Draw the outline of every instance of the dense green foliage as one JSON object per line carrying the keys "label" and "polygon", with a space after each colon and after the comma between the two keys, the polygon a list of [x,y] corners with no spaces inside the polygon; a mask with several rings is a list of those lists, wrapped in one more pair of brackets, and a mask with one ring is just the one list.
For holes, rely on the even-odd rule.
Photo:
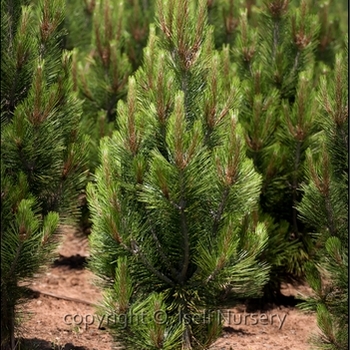
{"label": "dense green foliage", "polygon": [[[186,348],[210,345],[219,333],[221,322],[214,310],[241,297],[264,296],[263,302],[279,299],[281,282],[306,279],[316,293],[303,307],[317,311],[321,337],[312,339],[319,348],[344,349],[347,343],[348,293],[348,86],[348,58],[344,37],[347,30],[348,4],[346,0],[161,0],[157,2],[146,0],[25,0],[19,1],[1,0],[1,254],[1,311],[3,348],[15,348],[16,305],[25,300],[27,289],[21,286],[50,259],[60,222],[72,222],[79,218],[81,227],[92,226],[90,267],[102,278],[106,298],[102,312],[128,314],[128,320],[156,313],[168,315],[165,323],[149,317],[126,327],[116,325],[113,334],[129,348]],[[207,323],[194,324],[193,317],[202,317],[207,310]],[[87,177],[92,181],[88,189],[89,207],[85,196]]]}
{"label": "dense green foliage", "polygon": [[348,55],[346,51],[346,54],[337,54],[336,59],[334,74],[321,80],[320,89],[317,97],[321,107],[321,111],[318,116],[318,120],[322,128],[317,148],[310,148],[307,153],[308,163],[307,170],[309,182],[303,186],[304,194],[303,199],[298,208],[301,218],[316,228],[315,233],[318,248],[319,262],[315,265],[310,262],[307,271],[307,280],[315,292],[315,297],[307,300],[303,307],[317,311],[317,319],[321,334],[313,337],[313,341],[318,348],[339,350],[348,348],[348,329],[349,325],[348,314],[348,253],[349,245],[348,232],[349,228],[348,213],[349,206],[348,187],[348,178],[349,174],[348,161],[349,140],[348,135]]}
{"label": "dense green foliage", "polygon": [[71,54],[61,50],[62,36],[60,26],[64,17],[64,1],[42,1],[34,6],[25,6],[19,2],[1,1],[1,34],[2,38],[1,55],[1,327],[2,349],[15,348],[14,332],[16,323],[17,305],[26,295],[25,283],[42,266],[46,264],[52,251],[59,222],[70,218],[79,213],[78,208],[78,195],[86,183],[87,141],[80,131],[81,102],[72,91],[71,66]]}
{"label": "dense green foliage", "polygon": [[[254,162],[256,169],[262,176],[263,181],[258,210],[259,221],[263,221],[269,226],[270,248],[264,256],[272,264],[271,285],[266,287],[266,297],[271,298],[283,280],[301,278],[304,273],[304,263],[312,257],[312,238],[306,233],[312,228],[298,218],[296,206],[302,198],[300,187],[305,178],[304,166],[306,149],[311,145],[319,128],[314,116],[318,106],[313,96],[320,77],[329,73],[334,63],[335,53],[344,46],[340,39],[346,28],[346,2],[331,3],[308,1],[258,1],[218,0],[207,2],[208,22],[213,25],[215,47],[220,51],[225,51],[229,58],[231,69],[235,70],[240,78],[244,92],[239,119],[242,124],[248,149],[247,154]],[[142,50],[148,35],[148,25],[154,21],[154,6],[149,1],[120,1],[117,6],[113,1],[102,0],[97,2],[75,2],[68,4],[71,10],[67,15],[69,43],[75,42],[74,65],[73,73],[75,86],[84,100],[83,129],[92,137],[90,166],[92,173],[98,163],[98,144],[101,137],[111,134],[114,128],[119,129],[117,105],[119,99],[125,100],[128,78],[139,66],[143,58]],[[82,226],[89,226],[89,214],[86,207]],[[84,28],[89,24],[89,29],[83,33],[79,30],[81,21]],[[79,11],[79,20],[73,20]],[[308,104],[308,94],[313,104]],[[231,88],[227,80],[227,89]]]}
{"label": "dense green foliage", "polygon": [[[188,131],[179,138],[184,141],[189,137],[196,140],[185,153],[196,154],[197,133],[193,131],[197,121],[201,125],[204,145],[215,154],[232,132],[244,138],[246,145],[240,151],[252,159],[255,169],[262,176],[258,205],[245,210],[239,241],[244,242],[249,231],[264,226],[267,234],[266,243],[254,254],[258,262],[269,264],[269,281],[264,287],[265,297],[278,296],[281,282],[290,278],[302,279],[311,261],[318,264],[320,257],[315,248],[321,244],[312,233],[319,228],[317,222],[299,217],[297,208],[310,181],[308,153],[318,147],[322,128],[318,117],[322,105],[316,97],[319,86],[335,79],[331,74],[335,60],[335,52],[344,48],[343,42],[336,39],[343,26],[327,19],[335,17],[327,4],[321,5],[306,1],[292,3],[277,0],[258,5],[254,2],[238,3],[218,1],[207,3],[208,20],[216,26],[207,28],[207,40],[195,40],[201,20],[197,18],[198,27],[191,27],[191,10],[186,10],[178,17],[182,7],[191,9],[192,3],[158,2],[157,27],[163,32],[149,38],[149,43],[143,54],[143,64],[129,82],[127,103],[118,103],[116,133],[101,143],[101,165],[96,173],[96,185],[89,188],[90,204],[92,211],[93,229],[91,238],[92,252],[91,268],[104,279],[107,292],[105,310],[113,311],[113,305],[124,305],[119,313],[127,312],[129,318],[142,310],[155,313],[157,307],[171,313],[175,305],[186,305],[183,294],[173,291],[171,284],[176,273],[172,262],[181,261],[178,234],[184,227],[181,220],[181,207],[172,196],[181,201],[181,190],[172,190],[171,181],[179,182],[179,169],[164,164],[175,162],[180,151],[172,155],[170,136],[182,129],[180,121],[175,129],[171,129],[172,119],[182,105]],[[166,339],[174,340],[179,329],[174,326],[173,333],[149,321],[140,333],[131,325],[126,331],[117,327],[121,339],[132,348],[132,339],[139,339],[138,347],[150,341],[145,333],[157,327],[158,337],[145,347],[166,348],[171,346]],[[235,88],[239,88],[241,100],[236,99],[235,112],[240,132],[225,126],[225,133],[219,134],[215,119],[220,99]],[[197,228],[203,237],[211,226],[201,214],[207,217],[216,212],[211,207],[206,214],[204,203],[214,204],[206,196],[216,193],[202,173],[195,182],[206,189],[201,191],[202,211],[196,215],[195,204],[187,213],[194,225],[197,219],[206,224]],[[193,249],[195,259],[192,272],[195,276],[204,268],[197,259],[221,261],[223,251],[213,249],[209,252]],[[185,347],[197,346],[193,340],[198,338],[194,324],[183,326],[181,344]],[[187,278],[191,290],[209,289],[205,284],[192,286],[190,273]],[[173,219],[171,206],[166,206],[167,201],[177,206],[179,219]],[[212,303],[202,297],[197,308],[213,307]],[[197,193],[194,189],[186,195],[184,203],[190,203],[189,198]],[[212,233],[209,245],[215,247],[215,240],[220,238]],[[151,294],[158,280],[160,284],[157,294]],[[230,240],[238,241],[232,228]],[[196,298],[191,294],[190,301],[196,306]],[[222,61],[210,59],[218,54]],[[210,173],[211,165],[207,163],[206,172]],[[232,216],[239,206],[235,205],[232,210]],[[222,293],[228,292],[221,283]],[[175,222],[175,228],[166,221]],[[139,264],[147,270],[140,275],[142,269]],[[180,285],[186,282],[174,279]],[[205,330],[201,329],[203,343]],[[168,8],[175,8],[173,15]],[[221,102],[228,109],[229,104]],[[247,12],[239,11],[247,7]]]}
{"label": "dense green foliage", "polygon": [[[190,5],[185,1],[174,3],[175,12],[170,4],[158,7],[158,23],[163,35],[157,36],[152,29],[147,48],[144,52],[144,64],[129,81],[127,103],[118,102],[119,129],[110,137],[101,142],[101,164],[96,172],[95,184],[87,187],[93,225],[90,239],[92,254],[90,265],[95,272],[104,279],[106,290],[106,312],[128,316],[128,327],[117,325],[115,335],[127,348],[149,349],[203,348],[207,346],[218,337],[222,320],[213,312],[225,303],[225,293],[237,298],[257,295],[267,280],[268,267],[256,259],[266,245],[267,234],[263,224],[252,225],[246,218],[256,209],[261,179],[254,170],[253,162],[247,158],[242,129],[238,122],[236,110],[240,103],[239,81],[232,76],[231,89],[227,89],[226,78],[231,74],[224,69],[228,59],[227,52],[218,52],[213,49],[212,29],[207,25],[205,1]],[[154,317],[162,309],[168,319],[163,323],[157,322]],[[131,322],[145,312],[145,322]],[[207,322],[194,322],[204,315],[208,318]]]}

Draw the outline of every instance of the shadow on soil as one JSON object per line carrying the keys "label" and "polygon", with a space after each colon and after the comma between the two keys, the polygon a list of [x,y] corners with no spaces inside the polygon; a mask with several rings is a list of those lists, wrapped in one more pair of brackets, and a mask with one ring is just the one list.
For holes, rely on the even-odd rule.
{"label": "shadow on soil", "polygon": [[84,269],[86,266],[87,262],[85,257],[78,254],[71,256],[67,257],[60,254],[58,259],[56,259],[53,263],[53,267],[64,266],[66,266],[72,269]]}
{"label": "shadow on soil", "polygon": [[236,329],[230,326],[226,326],[222,329],[224,333],[228,334],[232,334],[247,335],[251,335],[253,334],[249,332],[240,328]]}
{"label": "shadow on soil", "polygon": [[265,296],[259,298],[239,299],[232,298],[232,296],[228,296],[222,300],[226,308],[232,308],[236,307],[241,308],[243,304],[244,306],[241,312],[245,311],[249,313],[254,312],[264,312],[283,307],[288,308],[294,308],[301,303],[305,301],[292,295],[287,296],[279,292],[267,296],[269,297]]}
{"label": "shadow on soil", "polygon": [[36,338],[31,338],[33,339],[21,339],[21,345],[20,349],[27,350],[89,350],[85,347],[77,346],[75,346],[71,343],[67,343],[64,345],[57,345],[52,342]]}
{"label": "shadow on soil", "polygon": [[274,297],[274,298],[271,302],[271,300],[268,301],[262,298],[260,299],[252,299],[246,300],[242,303],[244,303],[246,307],[246,312],[268,311],[276,308],[281,307],[294,308],[304,300],[302,300],[297,298],[293,296],[286,296],[282,294],[278,294],[280,295]]}

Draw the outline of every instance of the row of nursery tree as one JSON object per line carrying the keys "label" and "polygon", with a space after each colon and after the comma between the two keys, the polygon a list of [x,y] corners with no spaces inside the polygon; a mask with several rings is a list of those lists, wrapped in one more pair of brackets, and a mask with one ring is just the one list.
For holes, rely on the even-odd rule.
{"label": "row of nursery tree", "polygon": [[[1,1],[1,348],[14,350],[18,345],[17,330],[21,323],[21,304],[27,300],[31,278],[54,258],[54,250],[61,238],[61,224],[91,226],[89,267],[99,277],[105,300],[99,312],[126,315],[131,320],[142,314],[142,323],[129,322],[126,327],[117,324],[110,329],[116,341],[127,349],[204,349],[220,336],[222,321],[214,311],[248,298],[262,297],[265,302],[279,298],[281,282],[307,280],[315,294],[300,306],[316,312],[320,333],[311,340],[321,349],[348,349],[348,90],[347,1],[279,0],[119,0],[82,1],[48,0]],[[167,314],[166,322],[158,322],[154,315],[159,312]],[[204,323],[194,322],[204,311],[207,317]]]}

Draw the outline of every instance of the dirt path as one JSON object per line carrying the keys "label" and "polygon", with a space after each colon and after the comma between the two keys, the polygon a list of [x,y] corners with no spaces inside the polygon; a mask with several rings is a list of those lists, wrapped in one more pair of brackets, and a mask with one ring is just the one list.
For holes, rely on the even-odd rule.
{"label": "dirt path", "polygon": [[[21,335],[24,340],[24,349],[51,350],[108,350],[113,349],[112,339],[103,326],[103,322],[97,318],[94,307],[101,299],[101,291],[91,283],[94,277],[92,273],[84,268],[85,259],[88,255],[88,245],[86,239],[77,237],[73,229],[67,226],[62,245],[59,249],[59,256],[54,265],[48,269],[46,273],[36,277],[30,287],[37,292],[33,294],[33,298],[25,305],[24,310],[31,315],[24,315]],[[301,313],[298,309],[291,307],[277,307],[267,311],[258,311],[248,312],[243,305],[222,313],[225,323],[223,335],[212,345],[211,350],[259,350],[264,349],[303,350],[308,349],[308,338],[311,332],[316,330],[316,321],[314,315]],[[288,284],[282,292],[287,295],[295,295],[297,290]],[[307,287],[298,287],[303,293],[308,292]],[[101,330],[98,323],[102,325]]]}

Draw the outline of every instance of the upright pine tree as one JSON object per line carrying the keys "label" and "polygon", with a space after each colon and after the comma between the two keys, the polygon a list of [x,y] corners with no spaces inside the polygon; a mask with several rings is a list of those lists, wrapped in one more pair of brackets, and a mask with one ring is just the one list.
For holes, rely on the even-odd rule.
{"label": "upright pine tree", "polygon": [[91,49],[93,21],[94,12],[96,7],[96,0],[66,0],[65,2],[66,14],[62,26],[66,34],[63,39],[63,47],[67,50],[73,50],[74,48],[78,49],[80,57],[83,58]]}
{"label": "upright pine tree", "polygon": [[125,317],[126,323],[115,322],[115,337],[128,349],[188,349],[207,347],[219,334],[222,319],[214,311],[226,302],[225,297],[228,293],[235,298],[256,295],[267,280],[268,267],[256,260],[263,249],[267,238],[264,226],[258,223],[254,226],[247,218],[256,209],[261,180],[255,171],[252,161],[247,158],[243,132],[237,118],[241,98],[238,81],[233,76],[228,57],[228,50],[218,52],[213,49],[213,29],[207,25],[207,1],[180,1],[158,2],[158,26],[162,32],[158,37],[152,26],[143,65],[129,81],[127,103],[119,101],[117,110],[119,127],[112,137],[102,139],[100,151],[101,164],[96,171],[95,182],[88,185],[88,199],[92,215],[91,252],[90,268],[104,280],[105,300],[103,311]]}
{"label": "upright pine tree", "polygon": [[91,137],[91,155],[90,168],[92,173],[98,162],[97,150],[100,138],[111,134],[117,120],[116,107],[118,100],[126,98],[126,91],[128,76],[138,68],[142,59],[142,51],[147,42],[149,24],[154,15],[154,7],[152,2],[139,0],[123,0],[118,2],[110,0],[76,0],[67,2],[67,14],[63,27],[67,33],[64,43],[65,48],[73,51],[73,64],[74,90],[79,92],[79,96],[84,101],[83,108],[84,112],[82,126],[85,133]]}
{"label": "upright pine tree", "polygon": [[[98,145],[101,138],[105,136],[110,136],[117,120],[116,106],[118,101],[126,96],[126,89],[129,76],[139,63],[140,53],[147,39],[148,26],[147,15],[141,17],[141,12],[139,1],[129,2],[125,0],[117,2],[109,0],[101,0],[90,4],[86,9],[91,9],[91,31],[89,36],[92,40],[88,47],[77,45],[74,49],[74,64],[73,69],[74,87],[84,101],[83,108],[84,112],[82,125],[84,132],[91,137],[91,156],[90,167],[92,172],[98,163],[97,154]],[[73,37],[71,41],[78,36],[72,32]],[[132,26],[135,22],[138,21],[137,25]],[[147,9],[148,13],[153,13]]]}
{"label": "upright pine tree", "polygon": [[314,92],[318,74],[315,67],[315,53],[317,49],[317,39],[320,27],[318,17],[313,13],[310,5],[304,0],[299,3],[281,0],[272,0],[260,5],[260,12],[254,14],[254,22],[246,9],[242,14],[237,29],[236,39],[232,50],[234,62],[238,64],[238,71],[241,78],[244,93],[242,111],[240,118],[245,134],[249,157],[253,160],[256,168],[263,178],[263,183],[260,199],[259,218],[267,222],[269,237],[269,243],[264,256],[272,266],[270,283],[267,289],[267,297],[278,295],[281,282],[296,278],[303,278],[303,264],[312,257],[313,246],[310,237],[306,234],[305,224],[299,220],[295,207],[303,197],[299,187],[304,179],[305,151],[314,140],[314,134],[319,130],[314,118],[318,107]]}
{"label": "upright pine tree", "polygon": [[49,260],[61,215],[61,221],[68,219],[77,213],[77,195],[86,184],[86,138],[82,137],[79,128],[81,113],[81,103],[72,91],[71,68],[71,54],[61,51],[62,35],[60,27],[64,17],[64,0],[53,1],[43,0],[35,4],[26,6],[25,2],[1,1],[1,34],[2,38],[1,55],[1,327],[2,349],[14,349],[18,346],[15,342],[15,328],[17,320],[17,304],[25,299],[26,289],[23,283],[27,281]]}
{"label": "upright pine tree", "polygon": [[307,183],[303,185],[304,197],[298,208],[301,218],[317,230],[312,234],[316,236],[319,258],[319,263],[315,265],[310,264],[307,275],[308,280],[315,293],[315,297],[308,299],[303,308],[317,310],[317,322],[321,333],[313,337],[313,343],[320,349],[344,350],[348,348],[348,284],[349,214],[348,181],[349,171],[348,162],[349,158],[348,123],[348,54],[347,50],[336,56],[334,71],[328,76],[321,79],[318,100],[322,110],[317,119],[322,127],[322,133],[319,138],[319,147],[308,149]]}
{"label": "upright pine tree", "polygon": [[[101,138],[107,135],[110,136],[115,126],[117,117],[116,112],[117,101],[125,97],[128,77],[132,72],[133,68],[127,52],[134,47],[136,51],[140,51],[130,43],[132,35],[127,31],[128,22],[131,17],[130,8],[134,8],[126,1],[121,1],[101,0],[82,3],[68,6],[76,9],[67,16],[69,20],[65,25],[70,32],[68,36],[70,47],[73,51],[73,64],[72,68],[73,78],[73,90],[79,93],[79,97],[83,100],[83,115],[81,124],[82,130],[90,138],[89,161],[90,174],[93,173],[98,163],[98,146]],[[87,206],[85,192],[81,197],[81,220],[80,225],[84,232],[89,232],[91,224],[89,210]],[[90,32],[82,34],[83,40],[79,36],[83,28]],[[80,14],[78,22],[74,18],[74,13]],[[136,52],[130,54],[135,58]],[[133,20],[138,20],[134,15]],[[135,32],[139,27],[134,27]],[[142,26],[142,20],[138,24]],[[86,38],[91,39],[88,43]]]}

